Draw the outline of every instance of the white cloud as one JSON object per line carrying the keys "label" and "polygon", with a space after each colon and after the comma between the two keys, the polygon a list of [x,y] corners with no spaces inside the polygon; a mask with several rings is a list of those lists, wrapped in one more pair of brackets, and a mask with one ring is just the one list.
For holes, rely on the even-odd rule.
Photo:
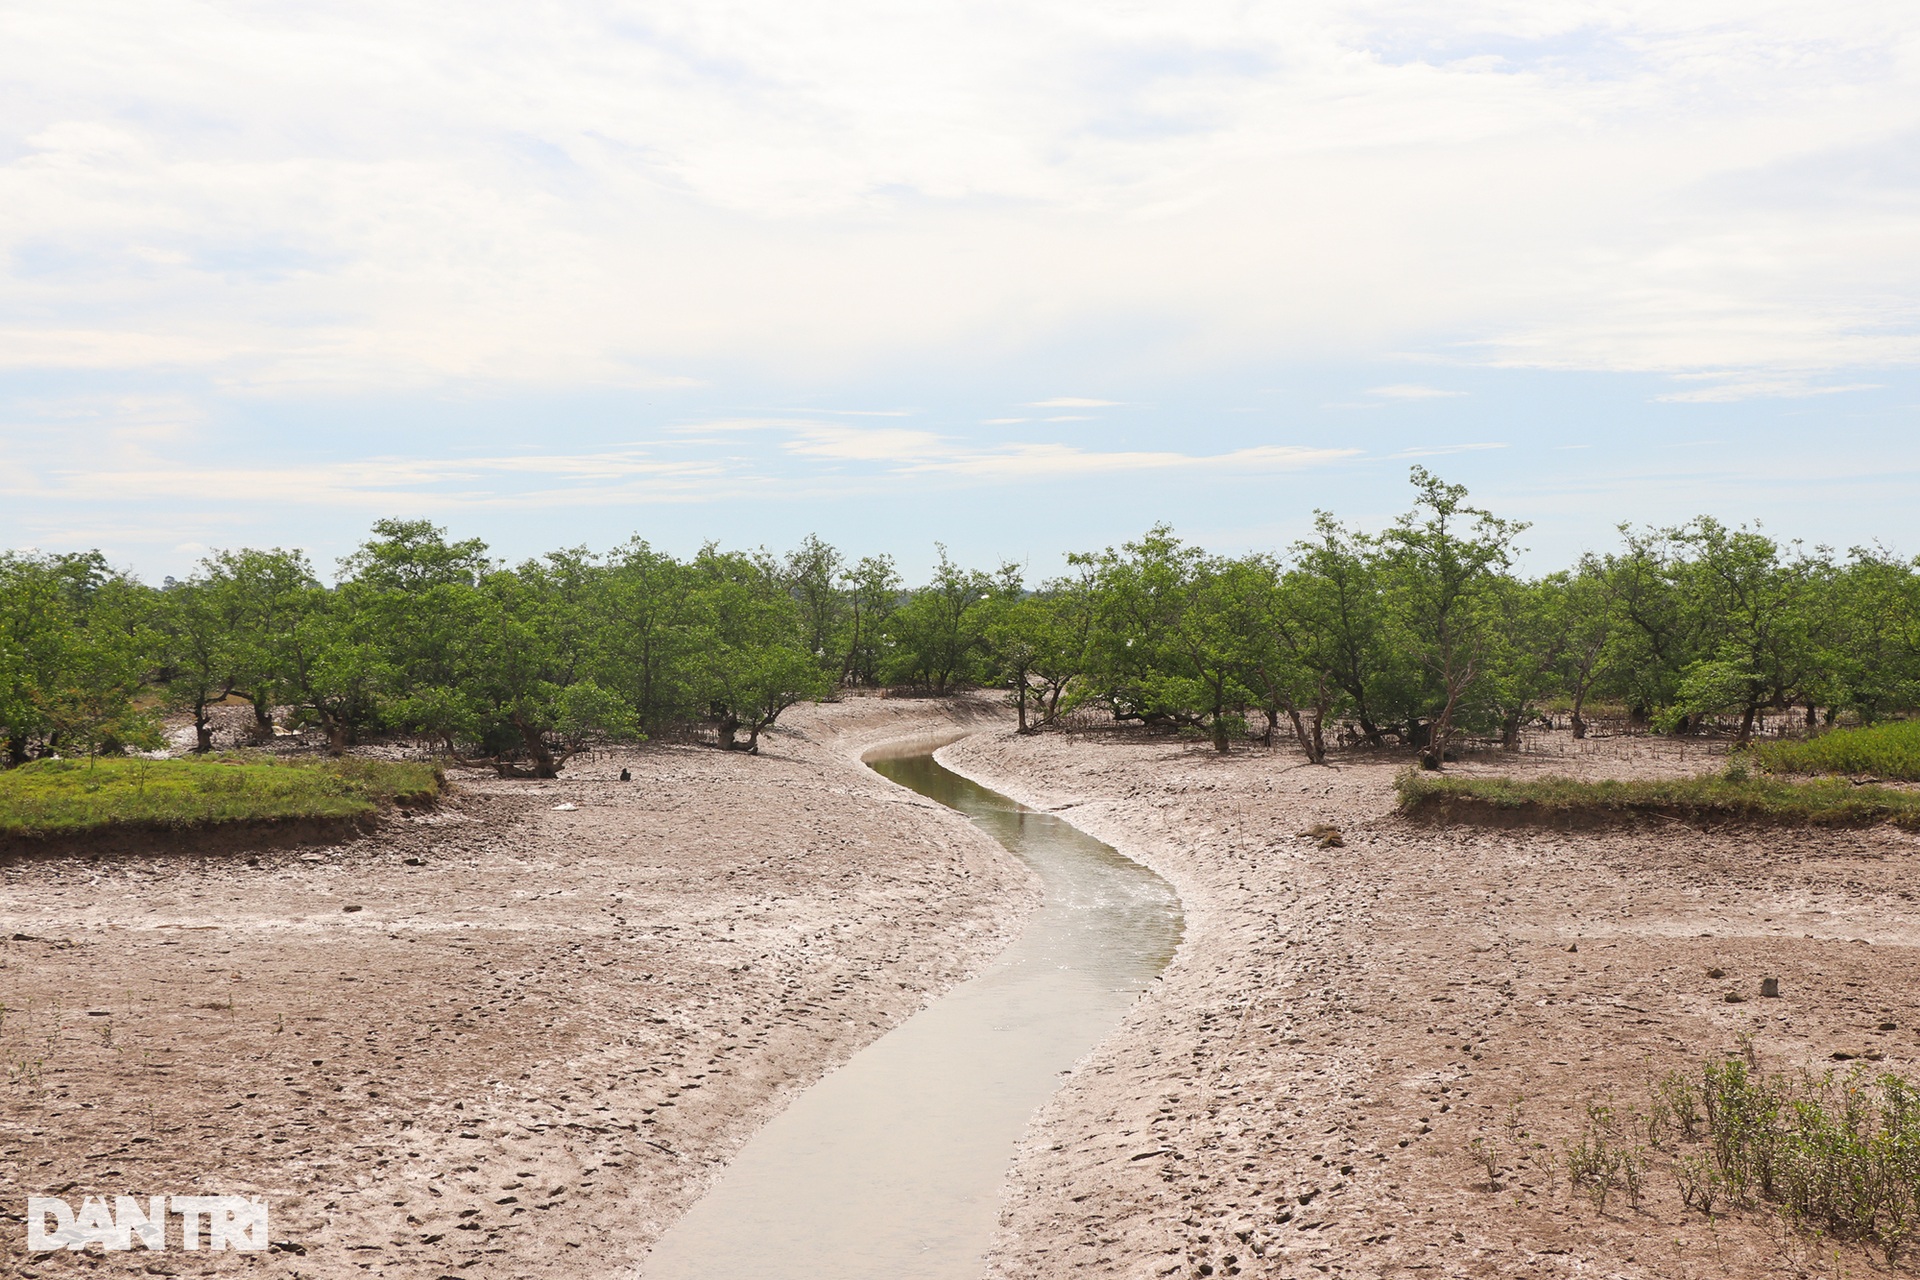
{"label": "white cloud", "polygon": [[110,450],[50,449],[31,465],[24,457],[0,470],[0,497],[108,504],[172,500],[204,505],[213,497],[242,496],[250,503],[392,509],[396,504],[537,505],[563,500],[573,504],[633,501],[636,497],[708,496],[717,481],[730,480],[726,463],[713,459],[665,460],[637,447],[575,454],[520,454],[459,458],[375,457],[299,465],[225,463],[210,466],[187,463],[144,448],[144,441]]}
{"label": "white cloud", "polygon": [[796,436],[784,446],[788,452],[801,456],[850,461],[897,461],[918,459],[946,448],[942,437],[930,432],[899,429],[863,429],[826,424],[797,426],[794,430]]}
{"label": "white cloud", "polygon": [[1398,384],[1372,388],[1366,394],[1387,399],[1410,400],[1419,400],[1465,396],[1465,391],[1443,389],[1417,384]]}
{"label": "white cloud", "polygon": [[1791,376],[1759,376],[1719,373],[1677,375],[1686,380],[1713,380],[1712,385],[1656,396],[1657,401],[1687,403],[1726,403],[1761,398],[1802,398],[1878,389],[1881,383],[1820,384],[1808,378]]}
{"label": "white cloud", "polygon": [[[984,479],[1017,479],[1030,476],[1089,475],[1155,470],[1194,471],[1221,469],[1265,471],[1294,470],[1360,456],[1361,449],[1263,445],[1212,454],[1192,454],[1174,451],[1089,450],[1054,442],[1034,442],[990,447],[930,431],[868,427],[795,419],[731,419],[676,428],[692,440],[706,430],[766,432],[786,437],[778,449],[786,456],[836,463],[875,463],[888,475],[936,474]],[[1501,447],[1468,445],[1457,449]],[[576,465],[571,459],[553,466]]]}
{"label": "white cloud", "polygon": [[1088,451],[1060,444],[1031,444],[999,450],[956,455],[906,468],[910,471],[935,472],[998,480],[1065,477],[1152,471],[1291,471],[1357,457],[1361,450],[1266,446],[1259,446],[1206,456],[1160,451]]}
{"label": "white cloud", "polygon": [[865,428],[806,422],[764,423],[765,428],[789,435],[783,451],[793,455],[839,461],[893,464],[890,470],[900,474],[943,474],[978,478],[1007,479],[1074,474],[1104,474],[1161,469],[1188,471],[1216,469],[1291,470],[1359,456],[1359,449],[1291,446],[1258,446],[1209,455],[1164,451],[1112,451],[1088,450],[1059,443],[1025,443],[996,447],[983,447],[932,432]]}
{"label": "white cloud", "polygon": [[1449,456],[1463,453],[1478,452],[1502,449],[1510,446],[1504,442],[1481,442],[1446,445],[1424,446],[1400,450],[1387,456],[1396,459],[1435,457]]}
{"label": "white cloud", "polygon": [[[711,501],[739,494],[808,487],[839,473],[839,464],[866,464],[868,477],[944,476],[979,482],[1155,471],[1290,471],[1358,456],[1359,449],[1261,446],[1214,454],[1086,450],[1053,442],[985,448],[932,432],[793,419],[732,419],[689,426],[674,444],[705,440],[732,446],[742,432],[780,436],[780,456],[827,466],[829,470],[794,473],[791,462],[775,469],[766,450],[669,460],[645,445],[576,453],[514,453],[455,458],[382,456],[303,465],[246,464],[194,465],[132,445],[103,454],[73,447],[35,462],[0,467],[0,497],[63,504],[205,503],[209,495],[242,495],[252,504],[388,511],[409,508],[506,508],[613,506],[643,501]],[[838,486],[842,495],[861,484],[858,474]]]}
{"label": "white cloud", "polygon": [[1045,408],[1091,408],[1114,407],[1121,403],[1109,400],[1075,397],[1058,397],[1030,403],[1032,407]]}
{"label": "white cloud", "polygon": [[[545,385],[687,386],[711,366],[810,376],[882,368],[903,356],[1100,348],[1117,367],[1202,368],[1221,361],[1443,350],[1467,359],[1558,368],[1821,370],[1919,361],[1920,237],[1911,141],[1920,130],[1920,35],[1898,5],[1628,0],[1306,0],[1297,4],[1202,0],[957,7],[673,0],[632,8],[567,0],[535,10],[502,4],[178,6],[74,0],[12,12],[0,56],[1,365],[106,370],[193,367],[255,389],[427,387],[467,380]],[[1112,408],[1113,401],[1058,396],[1044,408]]]}

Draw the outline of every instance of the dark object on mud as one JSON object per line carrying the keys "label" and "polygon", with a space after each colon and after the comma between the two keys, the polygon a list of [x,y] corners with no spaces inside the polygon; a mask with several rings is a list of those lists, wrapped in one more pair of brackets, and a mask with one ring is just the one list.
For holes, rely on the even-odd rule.
{"label": "dark object on mud", "polygon": [[1727,992],[1724,997],[1724,1003],[1734,1004],[1746,1002],[1746,997],[1736,992]]}
{"label": "dark object on mud", "polygon": [[1716,966],[1707,970],[1707,976],[1711,979],[1719,979],[1725,977],[1725,970]]}
{"label": "dark object on mud", "polygon": [[358,904],[350,904],[342,907],[343,913],[354,913],[362,911],[363,907]]}
{"label": "dark object on mud", "polygon": [[1299,834],[1303,838],[1313,839],[1319,849],[1345,847],[1343,833],[1336,827],[1322,823],[1315,823]]}
{"label": "dark object on mud", "polygon": [[619,779],[622,782],[628,782],[632,781],[630,769],[623,767],[620,772]]}
{"label": "dark object on mud", "polygon": [[1764,998],[1778,998],[1780,994],[1778,977],[1762,978],[1760,994]]}

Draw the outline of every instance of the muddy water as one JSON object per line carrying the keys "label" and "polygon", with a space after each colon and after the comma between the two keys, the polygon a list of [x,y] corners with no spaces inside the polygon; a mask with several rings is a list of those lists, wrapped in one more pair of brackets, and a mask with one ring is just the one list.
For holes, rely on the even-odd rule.
{"label": "muddy water", "polygon": [[650,1280],[976,1280],[995,1226],[1002,1180],[1031,1114],[1058,1086],[1064,1072],[1102,1038],[1171,958],[1182,928],[1178,901],[1167,882],[1059,819],[1030,810],[952,773],[924,753],[869,762],[884,776],[965,814],[1033,867],[1044,883],[1044,897],[1015,943],[994,964],[864,1050],[805,1093],[750,1141],[703,1200],[662,1238],[643,1273]]}

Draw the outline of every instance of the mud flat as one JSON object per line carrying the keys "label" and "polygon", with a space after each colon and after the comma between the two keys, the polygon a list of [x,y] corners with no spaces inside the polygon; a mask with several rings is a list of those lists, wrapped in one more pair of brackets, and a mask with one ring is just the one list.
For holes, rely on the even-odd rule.
{"label": "mud flat", "polygon": [[[1657,1153],[1639,1207],[1616,1191],[1603,1212],[1571,1189],[1560,1158],[1594,1100],[1631,1108],[1655,1076],[1737,1051],[1744,1034],[1764,1067],[1915,1071],[1920,1044],[1920,840],[1901,832],[1698,831],[1675,823],[1579,834],[1416,825],[1393,813],[1392,777],[1405,761],[1365,757],[1315,769],[1286,751],[1244,750],[1222,760],[1203,745],[1103,734],[1019,738],[999,730],[940,751],[948,768],[1072,823],[1158,871],[1181,893],[1187,938],[1160,982],[1042,1110],[1011,1176],[990,1272],[1012,1280],[1065,1276],[1526,1276],[1733,1277],[1866,1272],[1880,1257],[1783,1233],[1768,1210],[1735,1210],[1711,1221],[1686,1208]],[[1695,771],[1714,762],[1667,744],[1571,741],[1563,733],[1516,757],[1478,757],[1462,770],[1622,777]],[[1467,1151],[1474,1136],[1509,1144],[1497,1191]],[[1340,848],[1299,836],[1314,823],[1340,829]],[[1780,978],[1781,999],[1759,998],[1761,978]]]}
{"label": "mud flat", "polygon": [[1167,883],[1062,820],[1027,810],[952,773],[924,753],[873,760],[874,768],[894,782],[960,811],[1034,868],[1045,890],[1017,940],[982,972],[897,1027],[798,1098],[749,1142],[706,1197],[667,1232],[646,1265],[647,1280],[711,1280],[715,1277],[778,1277],[782,1280],[977,1280],[994,1233],[1006,1169],[1035,1109],[1057,1089],[1061,1077],[1103,1039],[1170,959],[1181,933],[1178,905]]}
{"label": "mud flat", "polygon": [[[303,850],[32,859],[0,867],[0,1182],[0,1273],[14,1276],[147,1271],[350,1277],[625,1275],[741,1144],[791,1096],[1002,952],[1037,897],[1030,872],[958,814],[887,784],[858,760],[882,740],[993,726],[998,712],[985,706],[859,699],[794,711],[757,758],[654,745],[574,765],[557,782],[503,781],[468,772],[433,812],[399,816],[365,839]],[[252,1194],[269,1200],[274,1250],[266,1255],[169,1252],[29,1258],[20,1215],[25,1194]]]}

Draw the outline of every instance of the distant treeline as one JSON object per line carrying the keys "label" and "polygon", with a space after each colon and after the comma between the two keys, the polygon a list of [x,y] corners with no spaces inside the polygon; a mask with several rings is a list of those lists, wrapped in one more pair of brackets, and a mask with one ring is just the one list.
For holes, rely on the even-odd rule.
{"label": "distant treeline", "polygon": [[1870,720],[1920,703],[1920,578],[1914,563],[1875,549],[1808,550],[1703,517],[1676,529],[1622,530],[1620,550],[1533,580],[1511,570],[1521,525],[1469,505],[1467,492],[1416,468],[1414,509],[1381,532],[1355,530],[1320,512],[1313,535],[1280,555],[1212,556],[1159,527],[1118,548],[1069,556],[1066,574],[1028,590],[1017,567],[963,569],[942,553],[929,583],[908,590],[887,556],[850,561],[814,537],[785,557],[707,547],[683,562],[636,539],[603,555],[570,549],[510,567],[426,522],[382,521],[326,586],[301,551],[247,549],[210,555],[190,579],[151,587],[111,568],[99,554],[0,554],[0,727],[7,763],[153,744],[157,709],[191,712],[204,750],[213,742],[208,708],[234,695],[252,704],[256,734],[270,738],[272,708],[289,707],[338,751],[375,733],[427,737],[458,757],[549,776],[573,749],[704,726],[728,749],[749,749],[786,708],[843,687],[1004,688],[1027,730],[1084,707],[1127,721],[1200,732],[1225,752],[1237,738],[1289,732],[1316,762],[1341,724],[1367,743],[1412,746],[1435,768],[1463,732],[1517,741],[1523,724],[1554,707],[1583,735],[1591,707],[1604,701],[1659,731],[1684,732],[1724,717],[1743,741],[1768,708]]}

